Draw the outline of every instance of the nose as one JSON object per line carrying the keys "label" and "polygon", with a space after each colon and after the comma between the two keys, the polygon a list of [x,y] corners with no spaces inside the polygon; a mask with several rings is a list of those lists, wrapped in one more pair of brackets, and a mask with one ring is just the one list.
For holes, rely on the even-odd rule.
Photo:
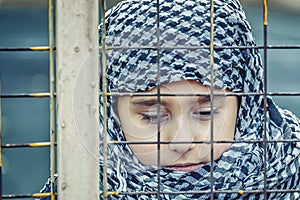
{"label": "nose", "polygon": [[195,143],[190,143],[195,140],[196,132],[196,130],[193,130],[186,121],[181,119],[182,120],[177,120],[172,126],[170,134],[171,134],[171,138],[170,142],[169,147],[170,150],[175,151],[182,154],[187,152],[193,149],[196,145]]}

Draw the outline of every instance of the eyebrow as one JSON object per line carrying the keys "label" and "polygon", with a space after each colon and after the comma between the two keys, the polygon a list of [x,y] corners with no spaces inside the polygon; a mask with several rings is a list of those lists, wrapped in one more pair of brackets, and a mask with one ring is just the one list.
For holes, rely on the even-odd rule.
{"label": "eyebrow", "polygon": [[[158,98],[144,98],[140,99],[141,98],[134,100],[130,101],[131,104],[136,105],[145,106],[149,106],[147,107],[153,106],[158,104]],[[211,101],[209,96],[200,96],[194,101],[192,102],[198,102],[196,103],[203,104]],[[160,98],[160,105],[164,106],[168,106],[169,104],[169,103],[166,99],[162,98]]]}
{"label": "eyebrow", "polygon": [[[147,106],[153,106],[158,104],[158,99],[156,98],[150,98],[152,99],[146,98],[148,99],[144,98],[146,99],[138,99],[130,101],[130,103],[134,105]],[[169,104],[166,100],[162,99],[160,99],[160,105],[165,106],[167,106]]]}

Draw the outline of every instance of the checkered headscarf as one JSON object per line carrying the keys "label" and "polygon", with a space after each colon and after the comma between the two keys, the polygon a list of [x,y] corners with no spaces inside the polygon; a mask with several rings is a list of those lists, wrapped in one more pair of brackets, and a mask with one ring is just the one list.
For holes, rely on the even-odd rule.
{"label": "checkered headscarf", "polygon": [[[215,48],[214,55],[214,68],[215,76],[213,81],[210,76],[211,69],[209,59],[210,53],[207,47],[210,43],[210,2],[206,0],[159,0],[159,32],[157,21],[157,1],[149,0],[127,0],[120,3],[106,13],[106,41],[108,46],[121,47],[107,52],[107,79],[109,92],[132,92],[149,90],[157,85],[157,74],[159,65],[160,84],[175,82],[182,80],[195,80],[204,85],[212,85],[217,88],[226,89],[236,93],[263,92],[263,73],[260,56],[256,48]],[[263,193],[247,193],[247,191],[264,190],[264,145],[261,141],[255,143],[234,143],[229,150],[224,153],[220,159],[214,161],[213,172],[213,186],[211,182],[210,163],[193,172],[179,172],[160,169],[160,187],[162,199],[209,199],[211,186],[215,190],[245,191],[244,193],[232,192],[214,194],[214,199],[263,199]],[[240,105],[236,127],[235,140],[264,140],[264,121],[266,125],[266,136],[267,140],[299,139],[300,135],[299,120],[290,112],[278,108],[268,96],[267,118],[264,120],[263,97],[254,95],[241,97]],[[128,146],[124,145],[109,145],[108,165],[108,191],[138,192],[134,195],[124,196],[111,196],[111,199],[157,199],[156,194],[137,194],[143,192],[156,192],[158,186],[156,169],[150,166],[144,166],[134,155]],[[270,190],[281,189],[296,189],[300,187],[300,142],[271,142],[266,144],[266,189]],[[238,1],[234,0],[223,1],[214,0],[214,43],[215,47],[228,46],[255,46],[255,42],[252,36],[250,26]],[[108,98],[108,136],[110,140],[125,140],[116,115],[113,108],[113,98]],[[300,196],[298,192],[268,193],[268,199],[294,199]],[[104,161],[100,158],[100,166],[103,170]],[[156,46],[161,46],[158,52]],[[101,122],[103,116],[101,107]],[[100,152],[103,153],[102,146]]]}
{"label": "checkered headscarf", "polygon": [[[127,47],[108,51],[107,56],[107,79],[109,92],[132,92],[149,90],[157,85],[157,79],[158,65],[160,69],[160,84],[175,82],[182,80],[195,80],[204,85],[212,85],[217,88],[228,89],[233,92],[263,92],[263,73],[260,56],[257,49],[253,48],[240,49],[236,48],[215,48],[214,55],[214,68],[215,76],[212,82],[210,75],[209,49],[205,48],[210,44],[210,2],[206,0],[160,0],[159,11],[159,32],[157,28],[157,2],[152,0],[126,0],[111,9],[106,15],[106,41],[108,46]],[[213,186],[211,182],[210,163],[193,172],[179,172],[160,169],[160,181],[161,199],[209,199],[211,186],[215,190],[245,191],[242,193],[234,192],[228,193],[214,193],[214,199],[231,199],[235,198],[256,199],[263,199],[263,193],[247,193],[247,191],[264,190],[264,145],[261,141],[254,143],[236,143],[217,160],[213,163]],[[266,125],[266,136],[267,140],[299,139],[300,135],[299,120],[290,112],[278,108],[268,96],[267,118],[264,120],[263,96],[242,96],[236,125],[235,140],[264,140],[264,121]],[[138,160],[127,145],[109,145],[108,165],[108,187],[109,191],[132,192],[156,192],[158,186],[156,169],[142,164]],[[300,187],[300,142],[271,142],[266,144],[266,189],[270,190],[281,189],[296,189]],[[223,1],[215,0],[214,5],[214,43],[215,47],[228,46],[255,46],[250,27],[238,1],[234,0]],[[108,135],[110,140],[125,140],[116,115],[112,107],[113,99],[108,98]],[[298,192],[268,193],[268,199],[294,199],[300,196]],[[137,194],[126,196],[126,199],[157,199],[156,195]],[[113,196],[112,199],[124,198],[124,196]],[[103,162],[100,158],[100,167],[103,168]],[[161,47],[158,53],[156,46]],[[187,45],[194,48],[187,49]]]}

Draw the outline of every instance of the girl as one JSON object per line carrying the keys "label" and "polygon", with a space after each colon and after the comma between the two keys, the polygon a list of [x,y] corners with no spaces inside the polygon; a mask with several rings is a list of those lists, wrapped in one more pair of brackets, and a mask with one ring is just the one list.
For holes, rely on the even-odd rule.
{"label": "girl", "polygon": [[[100,113],[101,123],[100,127],[103,131],[103,122],[108,124],[108,140],[124,142],[108,145],[108,160],[107,164],[100,157],[100,191],[104,191],[103,174],[107,174],[107,191],[118,192],[118,195],[110,195],[108,199],[183,199],[265,199],[299,199],[300,175],[300,135],[299,120],[291,112],[281,109],[275,105],[271,97],[267,97],[266,109],[263,95],[237,95],[241,93],[263,93],[264,89],[261,59],[257,48],[220,48],[224,46],[256,46],[249,26],[238,0],[214,0],[214,43],[215,49],[212,55],[207,47],[210,45],[210,2],[206,0],[159,0],[159,15],[157,11],[157,0],[125,0],[106,13],[106,45],[117,47],[107,52],[107,88],[109,93],[120,92],[134,95],[108,96],[107,109],[107,121],[104,121],[102,98]],[[100,153],[103,157],[103,146],[100,146]],[[262,142],[276,139],[277,142]],[[279,142],[292,139],[297,141]],[[213,56],[213,66],[209,56]],[[99,138],[103,140],[102,133]]]}
{"label": "girl", "polygon": [[[276,106],[271,97],[267,97],[266,120],[264,116],[264,95],[246,95],[237,97],[236,93],[264,93],[263,73],[260,55],[256,48],[216,48],[213,54],[214,79],[211,79],[210,53],[208,48],[203,48],[210,45],[210,1],[194,0],[160,0],[158,17],[156,0],[128,0],[122,2],[108,12],[106,16],[106,41],[108,46],[125,47],[108,51],[107,74],[108,92],[127,92],[139,95],[112,97],[108,99],[108,135],[110,141],[126,141],[130,143],[109,145],[108,164],[100,158],[101,174],[103,176],[103,166],[107,164],[108,190],[122,192],[117,196],[109,196],[113,199],[157,199],[158,195],[163,199],[209,199],[211,194],[214,199],[264,199],[264,190],[298,189],[300,185],[299,152],[300,142],[273,142],[263,143],[264,139],[269,140],[278,140],[299,139],[300,134],[299,121],[293,114]],[[214,4],[214,46],[256,46],[249,26],[238,0],[222,1],[216,0]],[[297,199],[299,192],[271,192],[265,193],[269,199]],[[211,139],[218,142],[210,144]],[[161,143],[157,145],[158,137]],[[210,91],[211,85],[215,89]],[[211,119],[214,124],[211,128]]]}

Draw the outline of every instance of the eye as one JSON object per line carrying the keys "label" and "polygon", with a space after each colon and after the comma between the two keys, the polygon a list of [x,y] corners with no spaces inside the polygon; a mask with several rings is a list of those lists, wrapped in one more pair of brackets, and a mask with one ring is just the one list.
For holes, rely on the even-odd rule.
{"label": "eye", "polygon": [[159,115],[156,114],[158,113],[154,113],[150,112],[152,113],[141,113],[142,118],[141,119],[142,121],[146,121],[145,122],[154,124],[161,123],[165,122],[169,117],[169,115],[164,113],[163,113]]}
{"label": "eye", "polygon": [[[204,109],[200,109],[193,111],[192,115],[197,119],[203,121],[207,121],[211,119],[211,110],[210,108],[206,108]],[[212,111],[212,115],[213,113],[214,115],[218,113],[218,110],[214,108]]]}

